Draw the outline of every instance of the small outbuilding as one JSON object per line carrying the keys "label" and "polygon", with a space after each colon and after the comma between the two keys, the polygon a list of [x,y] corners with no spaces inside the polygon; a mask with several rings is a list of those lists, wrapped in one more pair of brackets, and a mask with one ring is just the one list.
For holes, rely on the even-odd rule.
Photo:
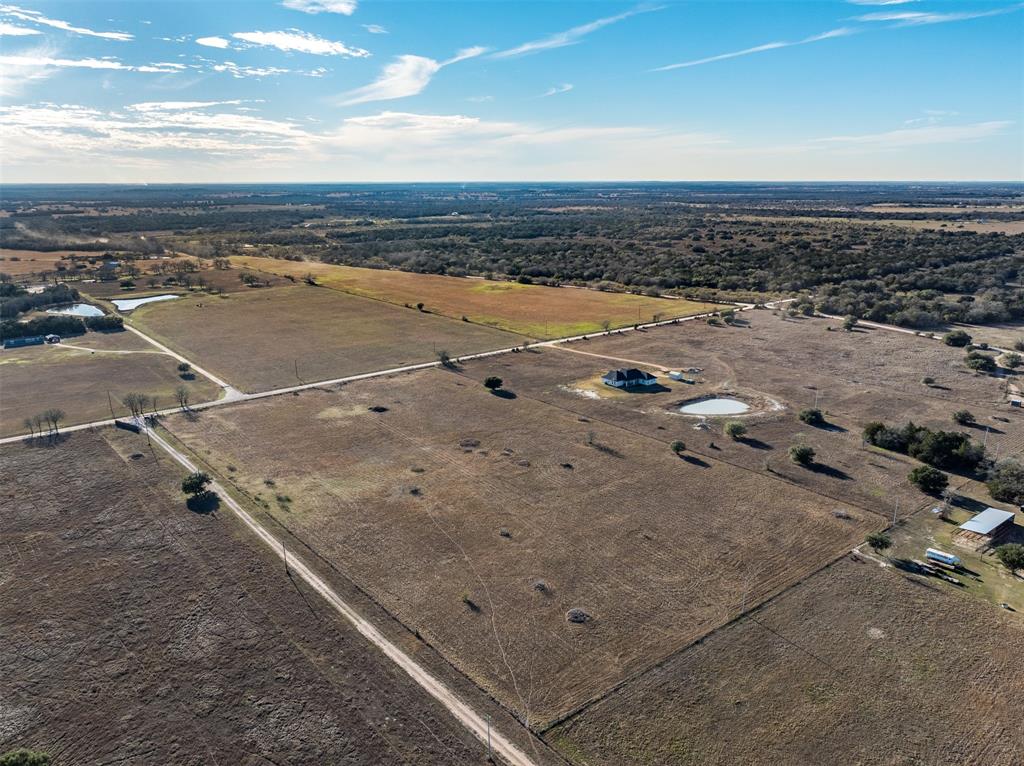
{"label": "small outbuilding", "polygon": [[607,385],[618,388],[643,387],[657,385],[657,377],[645,371],[635,368],[620,368],[609,372],[602,376],[602,381]]}
{"label": "small outbuilding", "polygon": [[989,507],[966,522],[960,525],[957,532],[957,542],[978,547],[985,545],[990,545],[1009,530],[1014,525],[1014,513],[1012,512]]}

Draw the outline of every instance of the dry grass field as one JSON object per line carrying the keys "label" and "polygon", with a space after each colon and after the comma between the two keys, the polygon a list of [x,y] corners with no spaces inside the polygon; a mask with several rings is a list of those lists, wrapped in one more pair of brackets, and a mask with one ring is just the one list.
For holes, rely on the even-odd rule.
{"label": "dry grass field", "polygon": [[1016,766],[1024,753],[1024,731],[1020,701],[1024,693],[1024,625],[1018,617],[942,591],[927,582],[848,557],[625,686],[548,733],[549,741],[579,766],[670,766],[773,764],[804,766],[808,764],[978,764]]}
{"label": "dry grass field", "polygon": [[[906,476],[917,463],[905,456],[864,446],[861,436],[864,425],[874,419],[899,425],[909,420],[935,428],[959,430],[950,417],[955,410],[969,408],[982,426],[966,429],[977,441],[986,441],[993,454],[1004,456],[1024,450],[1024,417],[1005,402],[1000,379],[973,374],[962,365],[963,352],[932,340],[890,331],[827,332],[827,320],[784,320],[766,311],[748,311],[738,327],[713,327],[701,322],[691,322],[466,363],[464,373],[479,381],[494,373],[521,397],[530,397],[589,418],[659,439],[666,445],[682,439],[691,455],[723,461],[771,476],[891,518],[898,502],[901,517],[934,501],[907,483]],[[701,368],[690,385],[663,377],[658,393],[622,393],[601,384],[598,377],[611,368],[639,364],[650,370]],[[694,430],[700,419],[679,414],[678,406],[687,400],[716,394],[736,396],[754,405],[749,415],[708,419],[709,430]],[[795,466],[788,457],[789,446],[808,443],[817,453],[815,470]],[[814,406],[816,397],[828,420],[827,427],[813,427],[798,420],[800,410]],[[747,437],[736,442],[722,435],[723,423],[740,419],[749,429]],[[937,380],[930,388],[919,381],[926,373]]]}
{"label": "dry grass field", "polygon": [[146,305],[132,312],[129,320],[150,335],[243,390],[253,392],[435,360],[439,350],[447,350],[454,356],[515,345],[520,340],[517,336],[327,289],[302,284],[279,288],[259,289],[225,296],[191,295],[182,299]]}
{"label": "dry grass field", "polygon": [[[877,515],[770,476],[709,457],[680,459],[663,441],[524,396],[495,396],[466,375],[433,369],[202,412],[197,418],[171,417],[164,424],[208,466],[269,512],[326,564],[354,580],[390,612],[531,726],[541,726],[623,679],[646,668],[820,567],[885,524]],[[591,616],[583,625],[566,620],[575,607]]]}
{"label": "dry grass field", "polygon": [[616,327],[651,321],[656,315],[663,319],[690,315],[720,308],[711,304],[571,288],[553,288],[534,285],[342,266],[329,264],[237,256],[231,258],[233,265],[298,278],[310,274],[327,287],[400,305],[424,303],[426,310],[457,319],[467,317],[471,322],[494,327],[534,338],[557,338],[599,331],[605,321]]}
{"label": "dry grass field", "polygon": [[16,277],[26,276],[37,273],[54,271],[57,265],[61,264],[71,268],[71,262],[68,257],[74,255],[90,256],[98,254],[73,251],[37,251],[0,248],[0,272]]}
{"label": "dry grass field", "polygon": [[481,763],[480,747],[455,720],[298,581],[290,578],[229,513],[198,514],[188,510],[177,486],[182,473],[168,458],[147,449],[143,438],[111,430],[71,434],[56,444],[4,446],[0,454],[4,512],[0,516],[0,666],[0,752],[22,746],[49,751],[55,764],[255,764],[421,765]]}
{"label": "dry grass field", "polygon": [[[167,275],[145,273],[135,279],[135,288],[127,292],[121,286],[119,280],[99,281],[78,283],[74,284],[80,292],[98,298],[106,299],[117,298],[135,298],[150,295],[173,293],[199,293],[204,291],[223,292],[247,292],[270,287],[281,286],[290,284],[289,280],[266,273],[259,273],[245,269],[220,269],[208,267],[195,272],[188,272],[183,275],[189,280],[190,285],[175,284],[165,285],[164,281],[171,273]],[[243,274],[249,274],[259,279],[260,287],[252,287],[240,280]],[[141,269],[152,268],[160,262],[139,261]]]}
{"label": "dry grass field", "polygon": [[121,404],[122,397],[129,392],[140,392],[156,398],[162,408],[176,405],[175,390],[180,384],[188,387],[192,404],[218,398],[219,388],[199,375],[184,381],[179,375],[175,359],[154,349],[132,333],[91,333],[66,339],[67,346],[49,345],[0,350],[0,436],[28,432],[21,421],[48,408],[59,408],[66,412],[65,425],[110,418],[110,400],[118,417],[129,413]]}

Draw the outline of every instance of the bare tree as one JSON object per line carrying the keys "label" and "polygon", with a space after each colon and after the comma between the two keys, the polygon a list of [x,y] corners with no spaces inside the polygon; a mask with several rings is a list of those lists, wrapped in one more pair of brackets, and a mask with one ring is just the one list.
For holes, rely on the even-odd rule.
{"label": "bare tree", "polygon": [[41,413],[41,417],[48,423],[54,435],[59,435],[59,422],[65,418],[66,414],[64,411],[57,408],[50,408]]}
{"label": "bare tree", "polygon": [[23,421],[23,426],[30,431],[30,436],[33,437],[35,436],[35,432],[33,419],[30,417],[26,417]]}
{"label": "bare tree", "polygon": [[147,408],[150,402],[150,398],[144,394],[136,392],[129,392],[122,397],[122,402],[129,410],[134,417],[141,417],[144,412]]}
{"label": "bare tree", "polygon": [[176,389],[175,393],[178,404],[182,410],[187,410],[189,406],[190,393],[185,385],[179,385]]}

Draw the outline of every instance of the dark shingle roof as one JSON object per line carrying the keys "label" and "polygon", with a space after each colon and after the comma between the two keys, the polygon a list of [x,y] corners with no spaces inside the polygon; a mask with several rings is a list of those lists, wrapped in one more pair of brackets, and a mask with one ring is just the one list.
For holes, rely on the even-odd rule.
{"label": "dark shingle roof", "polygon": [[636,368],[622,368],[610,371],[603,376],[603,380],[618,382],[630,382],[655,379],[654,375]]}

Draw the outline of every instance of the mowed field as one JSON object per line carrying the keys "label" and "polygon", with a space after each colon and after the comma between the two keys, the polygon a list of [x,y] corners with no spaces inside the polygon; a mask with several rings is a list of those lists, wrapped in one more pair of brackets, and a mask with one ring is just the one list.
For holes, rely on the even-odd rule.
{"label": "mowed field", "polygon": [[244,391],[254,392],[436,360],[438,351],[446,350],[454,356],[512,346],[522,340],[514,335],[323,288],[303,284],[274,288],[264,288],[222,296],[200,295],[142,306],[129,314],[129,321],[148,334]]}
{"label": "mowed field", "polygon": [[572,288],[553,288],[544,286],[343,266],[313,262],[297,262],[257,257],[235,256],[230,259],[235,266],[300,278],[311,273],[323,286],[400,305],[424,303],[426,310],[456,319],[466,317],[472,322],[540,339],[563,337],[599,331],[606,321],[614,328],[653,320],[655,316],[665,319],[718,310],[721,306],[696,302]]}
{"label": "mowed field", "polygon": [[[681,439],[691,455],[725,461],[858,506],[890,519],[895,510],[902,516],[934,501],[908,483],[906,476],[917,463],[908,457],[863,445],[862,428],[872,420],[901,425],[909,420],[937,429],[967,431],[976,441],[985,441],[992,454],[1004,457],[1024,451],[1024,416],[1006,401],[1002,379],[972,373],[963,364],[964,352],[931,339],[885,330],[865,330],[852,333],[826,331],[835,322],[819,319],[786,320],[767,311],[745,311],[736,327],[715,327],[695,321],[470,362],[464,366],[464,373],[478,381],[496,373],[520,396],[534,398],[594,420],[629,429],[669,444]],[[749,415],[707,418],[708,430],[694,430],[700,419],[679,414],[679,404],[711,395],[732,395],[752,404]],[[598,379],[607,369],[638,365],[661,376],[658,392],[625,394],[602,385]],[[790,446],[800,443],[815,448],[817,467],[809,469],[794,465],[787,454]],[[826,414],[827,427],[814,427],[799,421],[798,412],[817,403]],[[747,438],[734,441],[723,436],[722,427],[730,420],[741,420],[748,428]],[[960,408],[973,412],[980,425],[965,429],[952,423],[951,414]],[[669,380],[662,370],[699,368],[691,384]],[[936,379],[932,387],[920,383],[925,374]],[[953,476],[954,487],[965,479]]]}
{"label": "mowed field", "polygon": [[187,509],[177,486],[182,474],[168,458],[147,448],[144,438],[111,430],[71,434],[55,444],[0,447],[0,475],[5,510],[0,516],[0,666],[0,753],[22,746],[46,751],[60,764],[341,764],[480,764],[480,747],[457,722],[296,579],[288,578],[277,559],[264,552],[230,513],[196,514]]}
{"label": "mowed field", "polygon": [[110,403],[118,417],[130,414],[120,401],[128,392],[139,392],[156,398],[159,406],[165,408],[177,405],[175,391],[180,384],[188,388],[192,404],[217,399],[220,389],[204,377],[196,376],[188,380],[182,379],[177,370],[177,361],[169,355],[158,352],[151,345],[129,332],[88,334],[66,338],[64,344],[0,350],[0,435],[27,433],[23,420],[50,408],[61,408],[66,414],[65,425],[104,419],[111,417]]}
{"label": "mowed field", "polygon": [[1018,617],[967,598],[945,593],[932,584],[850,556],[813,576],[782,596],[618,690],[547,734],[547,739],[574,763],[587,766],[677,766],[759,764],[802,766],[809,764],[985,764],[989,766],[1015,766],[1024,760],[1024,728],[1020,702],[1024,694],[1024,624]]}
{"label": "mowed field", "polygon": [[47,272],[54,271],[59,262],[69,267],[72,261],[66,260],[70,255],[96,256],[101,254],[72,251],[37,251],[0,248],[0,273],[8,274],[14,277],[19,277],[41,272]]}
{"label": "mowed field", "polygon": [[[822,566],[885,524],[877,515],[777,478],[712,458],[680,459],[660,440],[523,396],[496,396],[468,376],[436,368],[284,397],[204,411],[197,418],[169,417],[163,423],[207,467],[229,480],[333,568],[356,582],[394,615],[531,726],[539,728],[634,673],[639,672]],[[566,619],[573,608],[590,616],[582,625]]]}

